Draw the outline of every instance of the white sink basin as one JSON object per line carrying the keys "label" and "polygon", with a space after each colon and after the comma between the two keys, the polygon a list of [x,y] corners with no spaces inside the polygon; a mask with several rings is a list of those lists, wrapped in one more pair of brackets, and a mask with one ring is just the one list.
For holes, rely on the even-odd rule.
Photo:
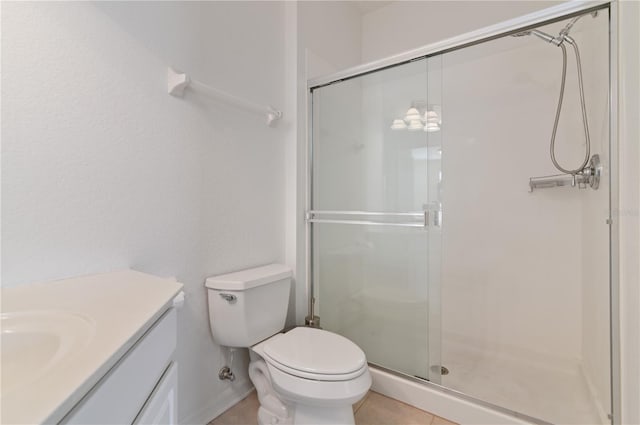
{"label": "white sink basin", "polygon": [[54,366],[70,358],[85,346],[91,340],[95,327],[91,320],[81,315],[63,311],[28,311],[1,314],[1,368],[2,384],[1,388],[3,397],[16,390],[26,385],[32,384],[45,375]]}

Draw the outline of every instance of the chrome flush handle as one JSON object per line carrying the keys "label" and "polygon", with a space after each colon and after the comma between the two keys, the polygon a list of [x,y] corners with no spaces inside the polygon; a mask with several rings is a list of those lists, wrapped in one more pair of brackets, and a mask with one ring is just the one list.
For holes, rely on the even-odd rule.
{"label": "chrome flush handle", "polygon": [[237,299],[236,295],[225,293],[220,293],[219,295],[230,304],[234,304],[237,300]]}

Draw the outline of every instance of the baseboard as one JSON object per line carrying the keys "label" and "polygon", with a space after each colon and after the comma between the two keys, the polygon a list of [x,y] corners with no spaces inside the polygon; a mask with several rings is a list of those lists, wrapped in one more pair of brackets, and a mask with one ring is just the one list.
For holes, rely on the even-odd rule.
{"label": "baseboard", "polygon": [[244,379],[226,388],[220,395],[212,395],[210,403],[185,418],[178,421],[179,425],[206,425],[212,420],[220,415],[243,399],[252,392],[254,388],[249,379]]}

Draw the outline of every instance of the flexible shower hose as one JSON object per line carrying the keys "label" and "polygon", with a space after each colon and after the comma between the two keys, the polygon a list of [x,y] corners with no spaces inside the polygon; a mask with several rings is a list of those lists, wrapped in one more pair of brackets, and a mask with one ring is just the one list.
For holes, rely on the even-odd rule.
{"label": "flexible shower hose", "polygon": [[561,166],[556,159],[555,154],[555,144],[556,134],[562,107],[566,79],[567,59],[567,55],[566,48],[563,43],[558,44],[562,51],[563,58],[562,77],[558,103],[550,144],[550,154],[553,165],[560,171],[567,174],[575,175],[581,173],[589,162],[590,158],[590,138],[587,119],[581,63],[578,47],[574,40],[570,37],[566,35],[562,38],[572,45],[575,53],[577,66],[579,87],[583,124],[586,142],[585,153],[585,157],[581,165],[575,169],[567,169]]}

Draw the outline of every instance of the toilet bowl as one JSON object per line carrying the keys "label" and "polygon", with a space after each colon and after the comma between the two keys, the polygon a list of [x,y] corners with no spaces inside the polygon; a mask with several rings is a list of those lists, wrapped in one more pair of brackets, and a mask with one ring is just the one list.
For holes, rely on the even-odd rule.
{"label": "toilet bowl", "polygon": [[291,271],[284,266],[273,264],[267,266],[209,278],[206,284],[208,291],[210,324],[214,340],[221,345],[232,347],[246,347],[250,349],[249,377],[256,388],[260,404],[258,419],[259,425],[284,424],[354,424],[352,405],[364,397],[371,385],[371,379],[364,352],[350,340],[334,333],[314,328],[298,327],[281,334],[287,312]]}
{"label": "toilet bowl", "polygon": [[267,368],[271,382],[271,389],[287,405],[294,424],[353,424],[352,405],[361,399],[371,387],[371,378],[364,353],[353,343],[344,337],[327,331],[312,328],[298,327],[284,334],[278,334],[252,347],[252,351],[256,354],[254,361],[262,361]]}

